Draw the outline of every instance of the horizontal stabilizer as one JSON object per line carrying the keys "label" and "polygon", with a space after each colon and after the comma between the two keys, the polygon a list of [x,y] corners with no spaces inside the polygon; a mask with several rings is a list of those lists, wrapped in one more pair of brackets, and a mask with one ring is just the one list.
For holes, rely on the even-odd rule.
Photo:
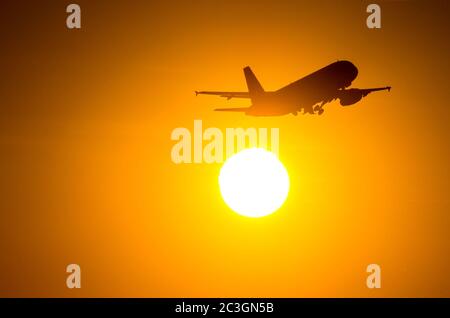
{"label": "horizontal stabilizer", "polygon": [[248,108],[250,107],[245,107],[241,108],[217,108],[213,110],[216,111],[221,111],[238,112],[245,112],[250,109]]}
{"label": "horizontal stabilizer", "polygon": [[248,92],[231,92],[213,91],[195,91],[196,96],[200,95],[198,94],[211,95],[217,95],[221,97],[227,98],[228,100],[232,98],[250,98],[250,96]]}

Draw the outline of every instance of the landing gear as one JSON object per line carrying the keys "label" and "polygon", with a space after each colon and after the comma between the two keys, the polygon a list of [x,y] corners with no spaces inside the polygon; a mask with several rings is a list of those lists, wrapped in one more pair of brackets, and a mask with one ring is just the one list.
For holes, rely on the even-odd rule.
{"label": "landing gear", "polygon": [[322,106],[317,105],[314,107],[314,111],[318,113],[318,115],[322,115],[324,111],[324,108],[323,110]]}

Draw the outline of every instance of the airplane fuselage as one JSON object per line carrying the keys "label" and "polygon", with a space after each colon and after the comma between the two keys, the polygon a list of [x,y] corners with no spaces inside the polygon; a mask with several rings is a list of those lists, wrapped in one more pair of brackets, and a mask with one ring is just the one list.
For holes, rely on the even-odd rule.
{"label": "airplane fuselage", "polygon": [[247,115],[254,116],[280,116],[288,114],[292,114],[296,115],[303,110],[303,113],[318,114],[323,114],[323,105],[336,99],[339,99],[342,106],[346,106],[354,104],[371,92],[385,89],[390,90],[390,87],[363,89],[347,89],[358,75],[358,70],[354,64],[348,61],[337,61],[276,91],[265,91],[249,67],[244,68],[244,73],[248,88],[248,92],[238,92],[196,91],[196,95],[200,94],[219,95],[228,99],[235,98],[250,98],[252,103],[251,107],[235,108],[225,108],[215,109],[218,111],[232,111],[243,112]]}
{"label": "airplane fuselage", "polygon": [[338,94],[338,90],[348,87],[357,76],[358,72],[357,68],[350,62],[346,61],[338,61],[327,66],[276,91],[270,92],[265,92],[260,99],[256,99],[245,114],[252,116],[279,116],[293,113],[294,114],[303,109],[306,112],[312,112],[313,106],[324,101],[329,102],[336,98]]}

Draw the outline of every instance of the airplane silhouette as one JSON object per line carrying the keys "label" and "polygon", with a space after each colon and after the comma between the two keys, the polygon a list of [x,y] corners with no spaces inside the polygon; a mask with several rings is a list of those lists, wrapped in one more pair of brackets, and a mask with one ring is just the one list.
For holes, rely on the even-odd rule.
{"label": "airplane silhouette", "polygon": [[358,74],[358,69],[349,61],[337,61],[276,91],[265,91],[249,66],[243,69],[248,89],[248,92],[199,91],[195,91],[196,96],[200,94],[224,96],[227,100],[234,98],[250,98],[252,103],[250,107],[234,108],[219,108],[214,111],[220,111],[243,112],[247,115],[254,116],[278,116],[289,114],[297,115],[297,113],[303,109],[303,114],[317,114],[321,115],[324,111],[323,106],[327,103],[339,98],[341,106],[346,106],[355,104],[370,93],[376,91],[386,90],[390,91],[390,86],[378,88],[360,89],[355,88],[347,89]]}

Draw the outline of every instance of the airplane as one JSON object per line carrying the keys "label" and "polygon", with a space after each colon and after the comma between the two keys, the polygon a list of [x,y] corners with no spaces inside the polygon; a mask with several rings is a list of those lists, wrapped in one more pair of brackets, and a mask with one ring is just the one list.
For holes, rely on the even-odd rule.
{"label": "airplane", "polygon": [[333,63],[276,91],[265,91],[253,72],[249,66],[243,69],[248,89],[248,92],[199,91],[195,91],[196,96],[201,94],[210,95],[217,95],[225,98],[229,100],[233,98],[250,98],[252,105],[248,107],[234,108],[218,108],[214,111],[237,112],[242,112],[250,116],[279,116],[289,114],[297,115],[302,109],[304,114],[315,114],[322,115],[324,111],[323,106],[328,103],[334,100],[339,99],[341,105],[346,106],[353,105],[372,92],[386,90],[390,91],[391,86],[364,89],[352,88],[347,89],[358,74],[358,70],[354,64],[349,61],[344,60]]}

